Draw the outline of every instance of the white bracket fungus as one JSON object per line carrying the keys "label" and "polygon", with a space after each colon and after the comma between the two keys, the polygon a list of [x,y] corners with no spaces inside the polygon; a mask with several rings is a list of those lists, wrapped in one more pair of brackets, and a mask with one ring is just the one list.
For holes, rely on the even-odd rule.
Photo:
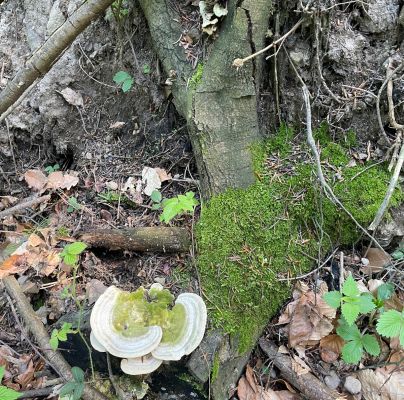
{"label": "white bracket fungus", "polygon": [[121,367],[124,372],[131,375],[141,375],[150,373],[159,367],[163,361],[178,360],[194,351],[203,339],[206,325],[207,315],[206,305],[200,296],[192,293],[184,293],[180,295],[172,307],[174,296],[160,284],[153,284],[148,291],[141,287],[133,293],[123,291],[113,286],[109,287],[100,297],[95,304],[90,318],[91,330],[90,340],[94,349],[101,352],[108,352],[114,356],[122,358]]}

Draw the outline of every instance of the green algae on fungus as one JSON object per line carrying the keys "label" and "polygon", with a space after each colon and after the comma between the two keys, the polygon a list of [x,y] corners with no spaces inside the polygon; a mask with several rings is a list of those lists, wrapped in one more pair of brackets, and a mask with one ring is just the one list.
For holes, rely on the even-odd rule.
{"label": "green algae on fungus", "polygon": [[[241,353],[251,347],[270,318],[290,294],[286,284],[278,281],[277,276],[297,275],[312,268],[311,258],[326,253],[333,245],[350,245],[360,237],[360,232],[346,214],[321,195],[321,190],[317,181],[315,167],[309,157],[295,161],[291,152],[293,131],[284,125],[278,135],[260,146],[254,146],[255,166],[258,181],[246,190],[231,189],[214,197],[203,207],[196,231],[198,247],[198,266],[203,290],[208,303],[212,324],[237,338]],[[326,140],[325,127],[320,135],[324,144],[320,150],[325,174],[336,195],[359,223],[366,227],[383,200],[390,176],[383,166],[376,166],[366,170],[369,165],[347,166],[349,159],[347,152],[341,145]],[[402,197],[401,191],[396,189],[391,204],[396,206]],[[306,145],[302,145],[300,150],[310,154]],[[277,162],[271,161],[275,157]]]}

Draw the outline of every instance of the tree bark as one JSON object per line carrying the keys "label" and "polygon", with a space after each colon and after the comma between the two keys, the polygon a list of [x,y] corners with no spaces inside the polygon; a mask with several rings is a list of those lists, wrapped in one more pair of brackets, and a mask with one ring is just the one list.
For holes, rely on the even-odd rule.
{"label": "tree bark", "polygon": [[268,18],[270,14],[271,1],[261,0],[257,1],[245,0],[240,3],[235,0],[228,1],[228,14],[222,22],[218,37],[213,44],[208,57],[203,62],[203,74],[201,82],[195,85],[188,85],[193,72],[186,60],[184,50],[176,44],[182,33],[182,29],[167,0],[139,0],[147,19],[156,50],[167,73],[171,70],[176,70],[176,80],[173,86],[174,102],[178,111],[187,119],[188,127],[199,172],[201,176],[202,195],[207,198],[230,187],[246,187],[253,183],[255,179],[252,162],[251,146],[260,139],[257,108],[257,92],[261,81],[262,61],[248,63],[240,70],[232,67],[233,59],[242,58],[251,53],[256,47],[261,48],[264,40]]}
{"label": "tree bark", "polygon": [[88,0],[81,5],[45,42],[41,47],[34,52],[23,68],[19,70],[13,79],[0,94],[0,115],[7,111],[8,108],[16,102],[31,85],[35,80],[45,75],[62,54],[63,52],[74,40],[93,20],[97,18],[112,4],[113,0]]}
{"label": "tree bark", "polygon": [[140,227],[131,229],[99,229],[81,232],[79,235],[79,239],[93,247],[104,247],[113,250],[128,250],[146,252],[160,252],[164,253],[183,252],[188,252],[191,244],[190,236],[187,230],[183,228],[159,227]]}

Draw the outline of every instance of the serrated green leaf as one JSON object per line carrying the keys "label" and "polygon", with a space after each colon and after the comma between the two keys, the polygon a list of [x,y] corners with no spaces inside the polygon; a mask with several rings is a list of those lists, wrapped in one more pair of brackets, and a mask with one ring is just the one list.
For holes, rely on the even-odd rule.
{"label": "serrated green leaf", "polygon": [[12,389],[10,389],[4,386],[0,386],[0,399],[3,400],[14,400],[18,399],[21,395],[21,393],[19,393],[16,391]]}
{"label": "serrated green leaf", "polygon": [[67,341],[67,332],[62,330],[59,330],[58,333],[57,337],[59,341],[63,341],[61,342]]}
{"label": "serrated green leaf", "polygon": [[363,348],[360,342],[352,341],[350,341],[343,346],[342,351],[342,358],[346,363],[353,364],[357,364],[360,360],[362,358],[363,352]]}
{"label": "serrated green leaf", "polygon": [[131,79],[131,77],[127,72],[123,71],[119,71],[114,75],[113,80],[114,82],[118,84],[122,84],[124,82],[129,79]]}
{"label": "serrated green leaf", "polygon": [[352,325],[356,320],[360,312],[360,310],[359,305],[350,303],[343,303],[341,307],[341,310],[342,314],[348,325]]}
{"label": "serrated green leaf", "polygon": [[380,353],[380,347],[375,336],[368,334],[366,334],[362,336],[362,344],[364,348],[370,355],[375,356],[379,355]]}
{"label": "serrated green leaf", "polygon": [[358,325],[352,324],[354,325],[348,325],[348,324],[341,321],[339,321],[339,325],[336,330],[337,334],[343,339],[346,341],[359,340],[360,342],[361,338],[361,334],[357,326]]}
{"label": "serrated green leaf", "polygon": [[151,200],[155,203],[160,203],[162,199],[162,195],[160,191],[156,190],[154,190],[151,194],[150,199],[151,197]]}
{"label": "serrated green leaf", "polygon": [[84,382],[84,376],[85,378],[84,372],[81,368],[77,367],[72,367],[71,370],[74,380],[79,383]]}
{"label": "serrated green leaf", "polygon": [[377,298],[381,300],[386,300],[390,299],[394,292],[394,285],[393,285],[390,283],[384,283],[378,287],[377,292]]}
{"label": "serrated green leaf", "polygon": [[326,303],[331,307],[337,309],[341,304],[341,296],[340,292],[336,291],[332,291],[324,293],[323,298]]}
{"label": "serrated green leaf", "polygon": [[360,294],[357,283],[356,282],[352,276],[352,274],[350,274],[343,284],[342,288],[342,292],[344,295],[352,297],[357,296]]}
{"label": "serrated green leaf", "polygon": [[66,246],[65,247],[66,252],[70,254],[77,255],[81,254],[87,247],[87,246],[85,243],[77,241]]}
{"label": "serrated green leaf", "polygon": [[122,85],[122,90],[124,93],[128,92],[131,88],[133,84],[134,80],[131,78],[126,80],[125,80]]}
{"label": "serrated green leaf", "polygon": [[377,332],[382,335],[388,337],[397,337],[403,335],[404,329],[404,318],[403,314],[395,310],[390,310],[380,315],[379,319],[377,323],[376,328]]}
{"label": "serrated green leaf", "polygon": [[73,392],[78,383],[70,381],[63,385],[59,392],[60,397],[61,396],[65,396]]}
{"label": "serrated green leaf", "polygon": [[371,311],[376,308],[376,306],[374,302],[374,297],[369,293],[363,293],[359,298],[359,302],[358,304],[360,313],[365,314]]}

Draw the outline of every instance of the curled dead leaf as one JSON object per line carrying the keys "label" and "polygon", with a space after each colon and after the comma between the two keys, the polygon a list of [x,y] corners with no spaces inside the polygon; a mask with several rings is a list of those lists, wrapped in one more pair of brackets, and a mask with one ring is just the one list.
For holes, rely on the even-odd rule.
{"label": "curled dead leaf", "polygon": [[76,106],[83,106],[84,104],[83,98],[81,94],[77,92],[72,89],[67,87],[61,91],[60,92],[65,100],[70,104]]}
{"label": "curled dead leaf", "polygon": [[335,334],[332,334],[325,337],[320,340],[320,356],[324,362],[331,363],[337,360],[341,353],[342,348],[344,344],[344,340],[340,336]]}
{"label": "curled dead leaf", "polygon": [[36,191],[40,191],[44,188],[47,183],[48,179],[43,173],[42,171],[38,170],[29,170],[24,173],[24,178],[27,183],[29,187]]}

